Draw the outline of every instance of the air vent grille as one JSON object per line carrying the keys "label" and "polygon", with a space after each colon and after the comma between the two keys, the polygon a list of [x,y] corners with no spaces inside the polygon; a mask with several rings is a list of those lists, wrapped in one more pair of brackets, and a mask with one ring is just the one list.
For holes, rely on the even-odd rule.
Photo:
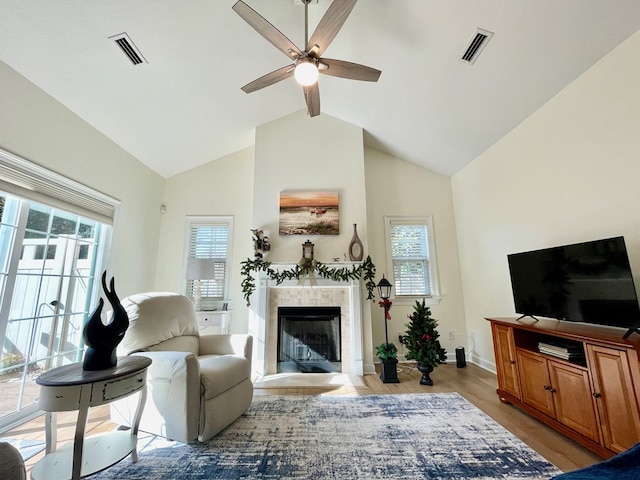
{"label": "air vent grille", "polygon": [[486,46],[489,40],[493,36],[493,32],[489,32],[489,31],[478,28],[474,36],[468,45],[461,58],[462,61],[467,63],[472,64],[476,61],[479,55]]}
{"label": "air vent grille", "polygon": [[109,37],[108,38],[114,42],[127,57],[131,61],[134,66],[140,65],[147,62],[142,54],[130,38],[126,33],[123,33]]}

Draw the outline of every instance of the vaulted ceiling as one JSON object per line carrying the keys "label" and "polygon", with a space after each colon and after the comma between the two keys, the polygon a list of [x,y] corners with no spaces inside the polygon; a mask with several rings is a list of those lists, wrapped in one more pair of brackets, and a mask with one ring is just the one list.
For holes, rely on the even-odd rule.
{"label": "vaulted ceiling", "polygon": [[[327,57],[351,61],[383,70],[379,82],[372,83],[320,76],[321,112],[363,127],[367,145],[448,176],[461,169],[633,33],[640,29],[640,6],[637,0],[360,0],[326,53]],[[291,62],[250,27],[232,10],[235,0],[0,0],[0,59],[159,174],[168,177],[253,145],[255,127],[306,108],[301,87],[291,78],[248,95],[239,87]],[[301,48],[304,42],[304,8],[299,0],[244,0]],[[478,28],[494,33],[472,65],[460,59]],[[110,38],[125,32],[147,61],[135,67]],[[309,7],[309,28],[312,32],[329,5],[331,0],[314,0]],[[309,144],[329,140],[315,136],[310,118]]]}

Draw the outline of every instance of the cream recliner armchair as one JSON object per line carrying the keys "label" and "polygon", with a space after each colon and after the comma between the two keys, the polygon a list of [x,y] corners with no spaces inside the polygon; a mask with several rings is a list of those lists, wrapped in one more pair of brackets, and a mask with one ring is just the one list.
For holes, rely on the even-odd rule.
{"label": "cream recliner armchair", "polygon": [[[191,302],[187,297],[174,293],[153,292],[134,295],[126,298],[121,302],[129,317],[130,324],[118,349],[118,355],[144,355],[152,360],[147,375],[148,394],[139,429],[186,443],[195,440],[206,441],[226,427],[246,411],[251,403],[253,395],[251,370],[252,336],[239,334],[221,335],[200,335],[198,322]],[[135,395],[112,403],[111,416],[116,423],[131,425],[137,401]]]}

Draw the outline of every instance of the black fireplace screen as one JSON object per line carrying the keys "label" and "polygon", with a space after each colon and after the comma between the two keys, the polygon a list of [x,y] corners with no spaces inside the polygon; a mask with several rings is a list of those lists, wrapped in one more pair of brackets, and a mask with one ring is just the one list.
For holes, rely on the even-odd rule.
{"label": "black fireplace screen", "polygon": [[341,372],[341,332],[340,307],[324,307],[307,306],[303,307],[278,307],[278,372]]}

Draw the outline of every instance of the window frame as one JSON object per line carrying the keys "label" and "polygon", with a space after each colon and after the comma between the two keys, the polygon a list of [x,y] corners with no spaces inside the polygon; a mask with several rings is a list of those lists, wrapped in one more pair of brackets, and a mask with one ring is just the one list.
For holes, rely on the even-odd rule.
{"label": "window frame", "polygon": [[202,309],[221,309],[224,303],[229,303],[229,298],[231,282],[232,247],[233,243],[234,217],[229,215],[207,215],[205,216],[186,216],[184,249],[182,271],[182,285],[181,290],[188,298],[193,299],[193,292],[187,292],[189,282],[186,277],[187,266],[191,249],[191,231],[194,226],[218,226],[223,225],[227,227],[227,248],[224,275],[223,294],[222,298],[202,296]]}
{"label": "window frame", "polygon": [[[81,361],[85,345],[82,336],[82,328],[100,296],[100,272],[108,266],[112,232],[112,226],[88,215],[80,215],[59,207],[50,205],[10,193],[0,187],[0,196],[4,199],[0,215],[0,230],[4,230],[4,243],[0,248],[0,341],[11,337],[16,346],[27,346],[21,350],[23,358],[13,366],[22,371],[15,409],[0,416],[0,431],[37,413],[38,405],[24,389],[35,381],[27,373],[35,365],[43,371]],[[36,230],[29,223],[29,214],[44,209],[47,213],[47,222],[44,230]],[[65,233],[56,232],[53,227],[56,218],[67,218],[73,216],[74,231]],[[63,339],[58,344],[49,340],[48,344],[34,340],[48,328],[49,338]],[[77,229],[83,225],[91,225],[92,236],[83,237]],[[82,260],[78,255],[82,245],[91,247],[90,255]],[[24,328],[32,340],[22,345],[19,340],[24,339]]]}
{"label": "window frame", "polygon": [[[425,304],[430,306],[439,304],[441,300],[436,248],[433,215],[421,216],[384,215],[385,233],[385,242],[387,261],[387,267],[389,271],[389,279],[393,286],[392,291],[392,297],[395,303],[402,305],[413,305],[416,300],[425,300]],[[391,232],[392,226],[397,224],[414,225],[426,225],[427,233],[428,260],[431,290],[431,295],[397,295],[395,288],[396,281],[393,265],[393,258],[391,248]]]}

